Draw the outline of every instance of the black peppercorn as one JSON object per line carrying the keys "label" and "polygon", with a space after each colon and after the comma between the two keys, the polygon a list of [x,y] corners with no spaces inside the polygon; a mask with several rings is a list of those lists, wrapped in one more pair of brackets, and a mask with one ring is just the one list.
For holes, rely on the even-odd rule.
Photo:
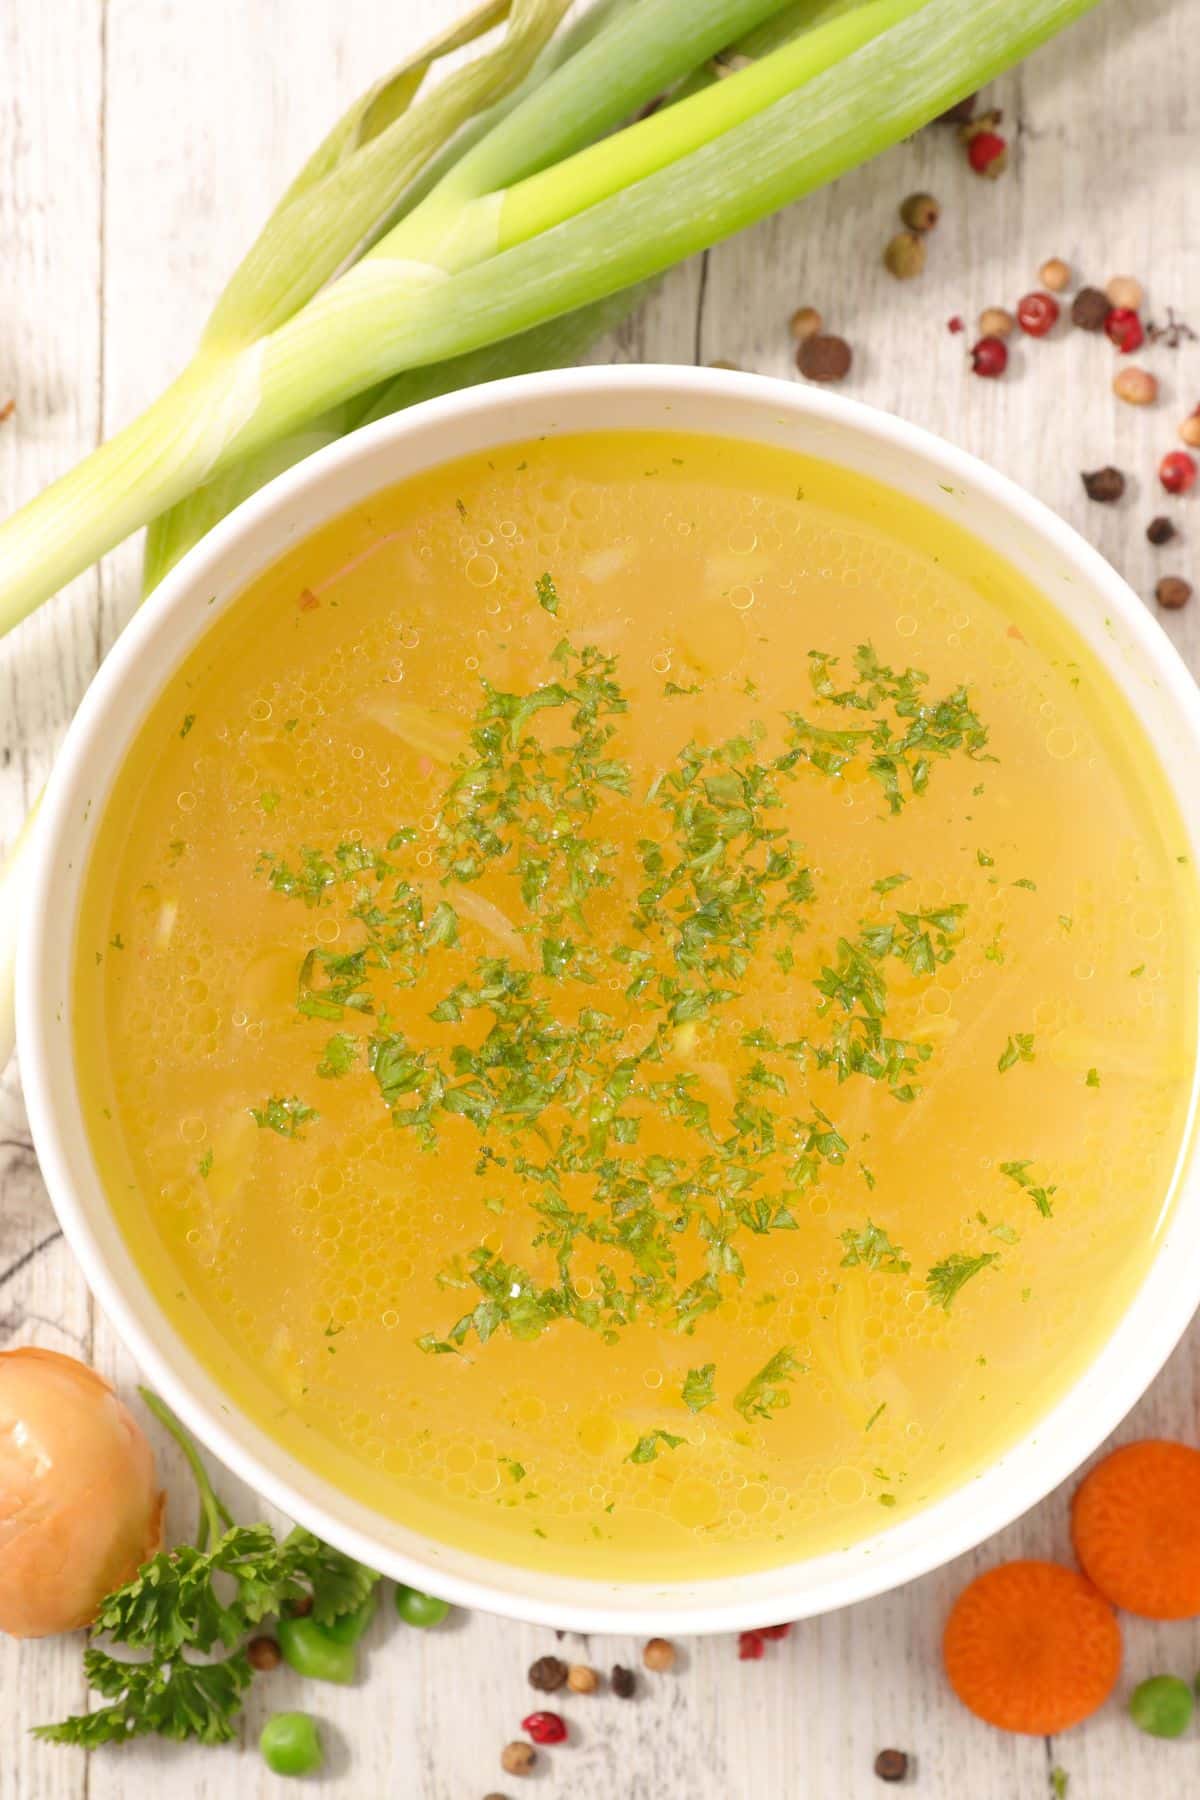
{"label": "black peppercorn", "polygon": [[282,1653],[278,1643],[273,1637],[262,1635],[252,1639],[247,1647],[246,1653],[251,1666],[258,1671],[271,1671],[278,1667],[282,1659]]}
{"label": "black peppercorn", "polygon": [[1176,528],[1171,520],[1165,516],[1156,516],[1149,524],[1146,531],[1147,538],[1152,545],[1160,546],[1170,541],[1175,535]]}
{"label": "black peppercorn", "polygon": [[833,335],[818,333],[807,337],[799,344],[796,354],[796,362],[800,373],[810,380],[821,382],[834,382],[842,380],[849,371],[852,361],[852,352],[845,340]]}
{"label": "black peppercorn", "polygon": [[619,1698],[628,1699],[634,1696],[636,1688],[636,1677],[634,1672],[630,1669],[621,1665],[614,1665],[611,1672],[611,1684],[613,1693]]}
{"label": "black peppercorn", "polygon": [[560,1659],[550,1654],[537,1659],[529,1666],[528,1679],[531,1686],[541,1692],[554,1692],[563,1687],[567,1680],[568,1672],[567,1665]]}
{"label": "black peppercorn", "polygon": [[1109,314],[1113,310],[1111,301],[1103,291],[1093,287],[1084,287],[1075,295],[1071,308],[1071,322],[1079,328],[1090,331],[1100,331],[1104,326]]}
{"label": "black peppercorn", "polygon": [[1104,504],[1109,504],[1118,500],[1125,492],[1125,479],[1121,471],[1110,465],[1094,471],[1081,473],[1081,479],[1089,499]]}
{"label": "black peppercorn", "polygon": [[1192,595],[1192,586],[1181,577],[1169,576],[1161,578],[1156,586],[1155,596],[1159,606],[1169,610],[1176,610],[1187,604]]}
{"label": "black peppercorn", "polygon": [[971,93],[937,117],[937,122],[960,125],[972,119],[978,99],[978,93]]}

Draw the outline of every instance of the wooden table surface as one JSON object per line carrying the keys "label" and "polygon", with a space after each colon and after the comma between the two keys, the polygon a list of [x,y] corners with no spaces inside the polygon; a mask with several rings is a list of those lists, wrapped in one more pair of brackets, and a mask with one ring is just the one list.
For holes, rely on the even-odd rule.
{"label": "wooden table surface", "polygon": [[[1183,542],[1152,552],[1142,530],[1159,503],[1153,467],[1200,394],[1200,343],[1140,356],[1161,378],[1163,403],[1145,411],[1121,407],[1109,393],[1114,354],[1084,333],[1016,348],[1009,378],[992,384],[973,378],[947,318],[1017,299],[1052,253],[1096,281],[1130,270],[1146,280],[1151,312],[1200,310],[1197,95],[1200,91],[1200,0],[1112,0],[994,89],[1014,148],[1013,167],[995,184],[970,174],[950,131],[931,129],[824,192],[676,272],[596,360],[727,361],[789,378],[788,314],[812,302],[856,348],[849,392],[941,432],[1022,481],[1084,531],[1145,596],[1163,571],[1199,578],[1200,497],[1171,510],[1187,522]],[[454,0],[5,0],[0,7],[0,405],[11,395],[17,411],[0,429],[0,511],[30,496],[148,401],[186,357],[216,291],[287,179],[348,100],[457,9]],[[916,1753],[914,1791],[929,1800],[1031,1800],[1051,1793],[1054,1767],[1068,1771],[1070,1800],[1165,1800],[1200,1793],[1198,1749],[1140,1738],[1116,1704],[1061,1741],[1001,1737],[962,1712],[939,1676],[936,1646],[948,1601],[972,1572],[1006,1555],[1066,1552],[1065,1491],[976,1553],[898,1593],[798,1627],[761,1662],[740,1664],[729,1638],[689,1643],[674,1674],[646,1681],[636,1704],[589,1698],[568,1707],[576,1744],[545,1759],[530,1791],[579,1799],[853,1800],[884,1792],[871,1772],[876,1750],[892,1743]],[[333,1745],[325,1775],[305,1791],[358,1800],[462,1800],[523,1785],[501,1776],[496,1756],[531,1701],[522,1671],[532,1656],[555,1648],[554,1633],[474,1615],[428,1635],[376,1623],[361,1688],[309,1692]],[[284,1794],[254,1749],[261,1712],[303,1701],[287,1673],[263,1682],[248,1711],[244,1747],[220,1751],[140,1746],[93,1756],[38,1745],[25,1728],[83,1705],[79,1640],[0,1644],[0,1800],[145,1800],[162,1793],[204,1797]],[[132,544],[80,579],[0,647],[0,845],[12,839],[88,681],[135,604],[139,550]],[[130,1393],[136,1371],[98,1311],[57,1231],[30,1145],[15,1066],[0,1081],[0,1344],[34,1343],[89,1357]],[[1193,1330],[1121,1433],[1196,1436],[1200,1339]],[[902,195],[929,188],[945,205],[923,278],[900,286],[879,265]],[[1147,1672],[1200,1669],[1200,1626],[1129,1623],[1123,1693]],[[1126,501],[1105,509],[1084,500],[1078,473],[1109,461],[1130,473]],[[1200,658],[1200,601],[1164,621],[1183,653]],[[603,1665],[635,1659],[639,1646],[618,1639],[569,1647]],[[178,1533],[191,1527],[180,1471],[161,1443]],[[249,1520],[257,1504],[228,1479],[224,1488]]]}

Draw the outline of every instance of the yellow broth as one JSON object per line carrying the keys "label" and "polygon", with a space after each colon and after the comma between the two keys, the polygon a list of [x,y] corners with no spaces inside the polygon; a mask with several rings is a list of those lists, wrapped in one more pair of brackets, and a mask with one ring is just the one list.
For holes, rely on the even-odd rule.
{"label": "yellow broth", "polygon": [[1195,1043],[1195,893],[1181,827],[1134,718],[1108,678],[1037,593],[971,537],[904,497],[825,463],[750,444],[683,435],[607,433],[520,444],[441,468],[375,496],[296,546],[219,619],[152,709],[112,794],[91,860],[78,935],[75,1034],[89,1128],[118,1220],[168,1316],[237,1402],[291,1450],[360,1499],[431,1535],[501,1559],[607,1577],[685,1578],[762,1566],[862,1539],[976,1473],[1037,1420],[1108,1334],[1147,1266],[1180,1156]]}

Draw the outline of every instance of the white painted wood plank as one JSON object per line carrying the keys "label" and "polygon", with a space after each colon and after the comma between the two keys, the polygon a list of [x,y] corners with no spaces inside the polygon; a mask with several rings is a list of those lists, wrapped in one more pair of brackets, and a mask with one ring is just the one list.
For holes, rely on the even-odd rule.
{"label": "white painted wood plank", "polygon": [[[997,89],[1021,130],[1015,169],[993,188],[967,172],[950,133],[929,133],[709,258],[698,355],[789,374],[788,313],[803,300],[816,303],[859,352],[850,391],[940,430],[1018,477],[1087,532],[1145,594],[1167,564],[1196,578],[1193,548],[1152,554],[1139,531],[1157,504],[1152,471],[1180,412],[1200,398],[1198,350],[1141,356],[1165,378],[1165,404],[1149,415],[1120,410],[1108,395],[1108,346],[1081,338],[1024,347],[1011,379],[991,387],[970,377],[944,319],[1019,296],[1046,254],[1060,253],[1101,281],[1119,265],[1149,277],[1153,310],[1200,299],[1200,227],[1189,197],[1188,114],[1200,69],[1194,18],[1173,0],[1111,0],[1086,26]],[[104,321],[103,428],[121,425],[183,361],[214,293],[282,185],[337,109],[393,59],[456,11],[452,0],[297,9],[281,0],[191,6],[108,0],[104,226],[100,231],[100,0],[50,9],[19,0],[4,13],[0,157],[0,389],[16,375],[19,419],[0,429],[0,490],[6,504],[32,492],[95,438],[101,408],[99,326]],[[1065,1493],[981,1551],[899,1594],[799,1628],[760,1663],[739,1665],[730,1639],[693,1643],[671,1677],[644,1680],[638,1701],[574,1700],[564,1706],[578,1742],[549,1756],[537,1791],[586,1800],[761,1794],[784,1800],[868,1800],[875,1749],[894,1741],[918,1754],[920,1792],[937,1800],[1001,1800],[1045,1794],[1050,1755],[1059,1756],[1086,1800],[1178,1792],[1181,1748],[1139,1739],[1114,1707],[1059,1746],[997,1736],[964,1716],[937,1676],[937,1637],[948,1602],[972,1570],[1004,1555],[1065,1553]],[[330,1770],[307,1791],[341,1797],[398,1793],[439,1800],[510,1789],[496,1756],[535,1698],[523,1681],[526,1662],[556,1645],[554,1634],[478,1616],[425,1636],[381,1620],[368,1641],[368,1686],[303,1694],[330,1726]],[[240,1753],[144,1747],[93,1762],[86,1789],[77,1758],[30,1746],[21,1727],[77,1699],[77,1645],[5,1646],[6,1727],[0,1797],[152,1796],[166,1783],[197,1797],[285,1793],[263,1770],[252,1745],[263,1711],[301,1699],[290,1674],[260,1684]],[[135,603],[136,557],[125,551],[106,567],[101,608],[94,575],[0,649],[0,731],[16,748],[0,779],[0,840],[10,835],[97,657]],[[68,1252],[51,1244],[0,1288],[5,1333],[62,1347],[88,1342],[88,1310]],[[27,1152],[11,1082],[0,1120],[0,1271],[53,1228]],[[688,362],[696,351],[700,266],[675,273],[608,350],[614,358]],[[899,289],[877,264],[899,197],[914,187],[932,187],[946,207],[923,279]],[[1186,1343],[1121,1435],[1195,1433],[1197,1358]],[[1190,1673],[1200,1661],[1197,1627],[1131,1623],[1128,1683],[1159,1665]],[[1083,501],[1078,469],[1110,459],[1138,477],[1124,506],[1107,512]],[[95,1354],[129,1392],[134,1372],[101,1322]],[[637,1644],[607,1639],[586,1653],[599,1666],[636,1660]],[[177,1533],[191,1522],[176,1460],[166,1456]],[[1178,642],[1200,649],[1200,610],[1167,621]],[[226,1478],[222,1489],[245,1517],[257,1504]],[[1197,503],[1167,509],[1190,521]]]}
{"label": "white painted wood plank", "polygon": [[[0,427],[0,493],[5,507],[29,496],[98,441],[100,398],[100,143],[102,95],[100,0],[65,0],[57,7],[0,8],[0,406],[13,399],[16,410]],[[94,637],[97,581],[93,572],[0,647],[0,847],[9,843],[48,769],[55,748],[96,664]],[[0,1072],[0,1348],[19,1340],[87,1357],[90,1351],[90,1305],[85,1286],[57,1230],[29,1144],[13,1069]],[[0,1800],[73,1800],[85,1790],[85,1759],[79,1751],[50,1754],[27,1735],[30,1724],[80,1706],[85,1692],[76,1643],[50,1640],[22,1646],[4,1638],[0,1643],[0,1688],[7,1704],[0,1767]]]}

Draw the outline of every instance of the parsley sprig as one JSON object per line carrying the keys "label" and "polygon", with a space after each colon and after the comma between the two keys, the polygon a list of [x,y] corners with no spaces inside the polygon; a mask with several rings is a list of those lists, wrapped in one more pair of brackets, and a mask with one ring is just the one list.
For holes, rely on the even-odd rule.
{"label": "parsley sprig", "polygon": [[954,1252],[932,1267],[926,1278],[926,1287],[931,1302],[949,1312],[956,1297],[966,1283],[985,1269],[999,1261],[999,1252],[985,1252],[972,1256],[959,1252]]}
{"label": "parsley sprig", "polygon": [[1001,1172],[1025,1191],[1043,1217],[1051,1217],[1053,1213],[1052,1197],[1057,1191],[1056,1185],[1039,1182],[1031,1173],[1032,1159],[1001,1162]]}
{"label": "parsley sprig", "polygon": [[842,1267],[863,1266],[870,1270],[879,1270],[885,1273],[905,1274],[910,1271],[911,1263],[904,1255],[902,1247],[893,1243],[886,1231],[868,1219],[862,1231],[848,1229],[841,1234],[841,1241],[846,1250],[841,1263]]}
{"label": "parsley sprig", "polygon": [[[195,1480],[201,1509],[195,1541],[152,1556],[130,1581],[104,1599],[83,1655],[86,1681],[109,1704],[34,1730],[44,1740],[92,1748],[148,1735],[215,1744],[231,1741],[253,1672],[244,1646],[247,1636],[265,1619],[300,1601],[310,1601],[313,1619],[325,1625],[362,1606],[379,1577],[299,1526],[281,1540],[267,1524],[237,1525],[215,1492],[193,1442],[163,1402],[143,1388],[143,1400],[181,1447]],[[134,1652],[132,1658],[113,1654],[116,1646]]]}
{"label": "parsley sprig", "polygon": [[784,1346],[776,1352],[735,1397],[733,1404],[747,1421],[757,1418],[769,1420],[774,1411],[790,1406],[791,1396],[788,1385],[797,1375],[804,1372],[803,1367],[790,1347]]}

